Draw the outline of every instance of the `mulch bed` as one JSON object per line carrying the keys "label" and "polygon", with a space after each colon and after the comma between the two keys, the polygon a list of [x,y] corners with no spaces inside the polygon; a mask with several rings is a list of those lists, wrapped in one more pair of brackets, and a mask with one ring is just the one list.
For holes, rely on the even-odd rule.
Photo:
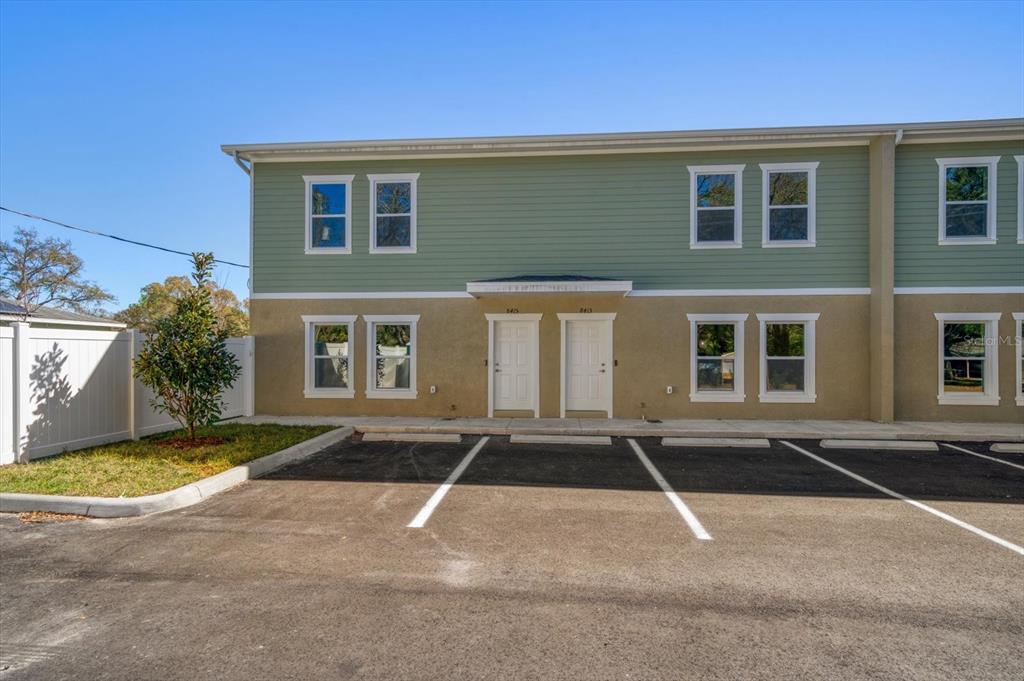
{"label": "mulch bed", "polygon": [[28,523],[63,522],[89,519],[86,516],[46,512],[25,512],[17,514],[19,519],[23,522]]}
{"label": "mulch bed", "polygon": [[159,442],[160,446],[170,447],[181,450],[185,450],[208,446],[213,446],[225,444],[228,440],[221,437],[208,436],[206,437],[197,437],[194,441],[187,438],[175,438]]}

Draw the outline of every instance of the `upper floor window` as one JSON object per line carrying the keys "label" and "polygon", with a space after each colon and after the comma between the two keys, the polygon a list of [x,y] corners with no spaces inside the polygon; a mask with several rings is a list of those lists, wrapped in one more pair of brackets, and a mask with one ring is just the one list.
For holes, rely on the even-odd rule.
{"label": "upper floor window", "polygon": [[350,371],[351,365],[354,316],[332,315],[304,315],[302,318],[305,325],[305,381],[304,394],[306,398],[319,397],[350,398],[354,395]]}
{"label": "upper floor window", "polygon": [[1024,244],[1024,155],[1017,155],[1015,158],[1017,165],[1017,244]]}
{"label": "upper floor window", "polygon": [[350,216],[352,175],[332,175],[330,176],[303,176],[305,184],[305,253],[351,253],[351,233]]}
{"label": "upper floor window", "polygon": [[996,173],[999,157],[976,157],[972,158],[936,158],[939,168],[939,245],[996,243]]}
{"label": "upper floor window", "polygon": [[737,248],[742,246],[742,172],[745,165],[716,165],[712,166],[688,166],[690,177],[690,248]]}
{"label": "upper floor window", "polygon": [[760,164],[762,171],[762,246],[767,247],[810,246],[816,245],[816,172],[819,162]]}
{"label": "upper floor window", "polygon": [[371,195],[370,253],[416,253],[416,213],[417,181],[419,174],[414,174],[383,174],[369,175]]}
{"label": "upper floor window", "polygon": [[939,343],[939,358],[938,403],[943,404],[966,405],[972,404],[999,405],[998,380],[998,340],[995,328],[1001,313],[934,313],[938,321]]}

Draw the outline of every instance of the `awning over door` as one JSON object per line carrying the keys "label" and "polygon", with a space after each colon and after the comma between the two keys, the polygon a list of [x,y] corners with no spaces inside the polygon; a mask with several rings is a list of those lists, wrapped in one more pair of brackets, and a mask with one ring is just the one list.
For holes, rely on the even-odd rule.
{"label": "awning over door", "polygon": [[485,295],[530,294],[584,293],[618,293],[625,296],[632,290],[632,281],[598,277],[590,277],[574,275],[524,275],[519,276],[473,281],[467,283],[467,292],[476,297]]}

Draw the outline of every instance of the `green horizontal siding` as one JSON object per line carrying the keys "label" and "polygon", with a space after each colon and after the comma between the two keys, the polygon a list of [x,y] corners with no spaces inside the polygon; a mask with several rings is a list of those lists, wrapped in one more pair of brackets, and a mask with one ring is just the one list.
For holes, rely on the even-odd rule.
{"label": "green horizontal siding", "polygon": [[[895,285],[899,287],[1024,286],[1024,245],[1017,245],[1018,169],[1014,156],[1024,154],[1024,140],[1016,142],[927,145],[900,145],[896,155],[895,215]],[[998,156],[996,200],[997,242],[993,244],[957,245],[939,245],[939,168],[936,158]]]}
{"label": "green horizontal siding", "polygon": [[[459,291],[470,280],[527,274],[571,274],[632,279],[637,289],[719,288],[868,287],[868,166],[866,146],[753,152],[510,158],[488,158],[330,163],[257,163],[255,169],[253,276],[254,292]],[[813,248],[761,248],[761,163],[820,161],[817,176],[817,246]],[[743,249],[689,250],[689,178],[686,165],[746,163],[743,181]],[[369,254],[369,173],[419,172],[417,254]],[[354,174],[352,255],[304,255],[304,174]]]}

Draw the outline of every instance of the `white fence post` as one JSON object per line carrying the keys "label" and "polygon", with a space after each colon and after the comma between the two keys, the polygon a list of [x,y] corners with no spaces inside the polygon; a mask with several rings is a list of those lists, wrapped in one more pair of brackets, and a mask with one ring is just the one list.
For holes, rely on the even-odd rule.
{"label": "white fence post", "polygon": [[31,350],[30,346],[31,332],[30,324],[23,322],[17,322],[13,324],[14,330],[13,344],[14,362],[13,400],[14,414],[14,457],[16,462],[24,463],[29,461],[29,449],[28,430],[32,421],[31,416]]}
{"label": "white fence post", "polygon": [[242,365],[243,369],[244,391],[244,416],[254,416],[254,337],[250,335],[244,337],[244,356]]}
{"label": "white fence post", "polygon": [[138,348],[138,331],[135,329],[128,329],[129,337],[128,369],[129,393],[129,414],[128,414],[130,438],[133,440],[139,440],[139,435],[137,421],[137,404],[136,381],[133,371],[135,358]]}

